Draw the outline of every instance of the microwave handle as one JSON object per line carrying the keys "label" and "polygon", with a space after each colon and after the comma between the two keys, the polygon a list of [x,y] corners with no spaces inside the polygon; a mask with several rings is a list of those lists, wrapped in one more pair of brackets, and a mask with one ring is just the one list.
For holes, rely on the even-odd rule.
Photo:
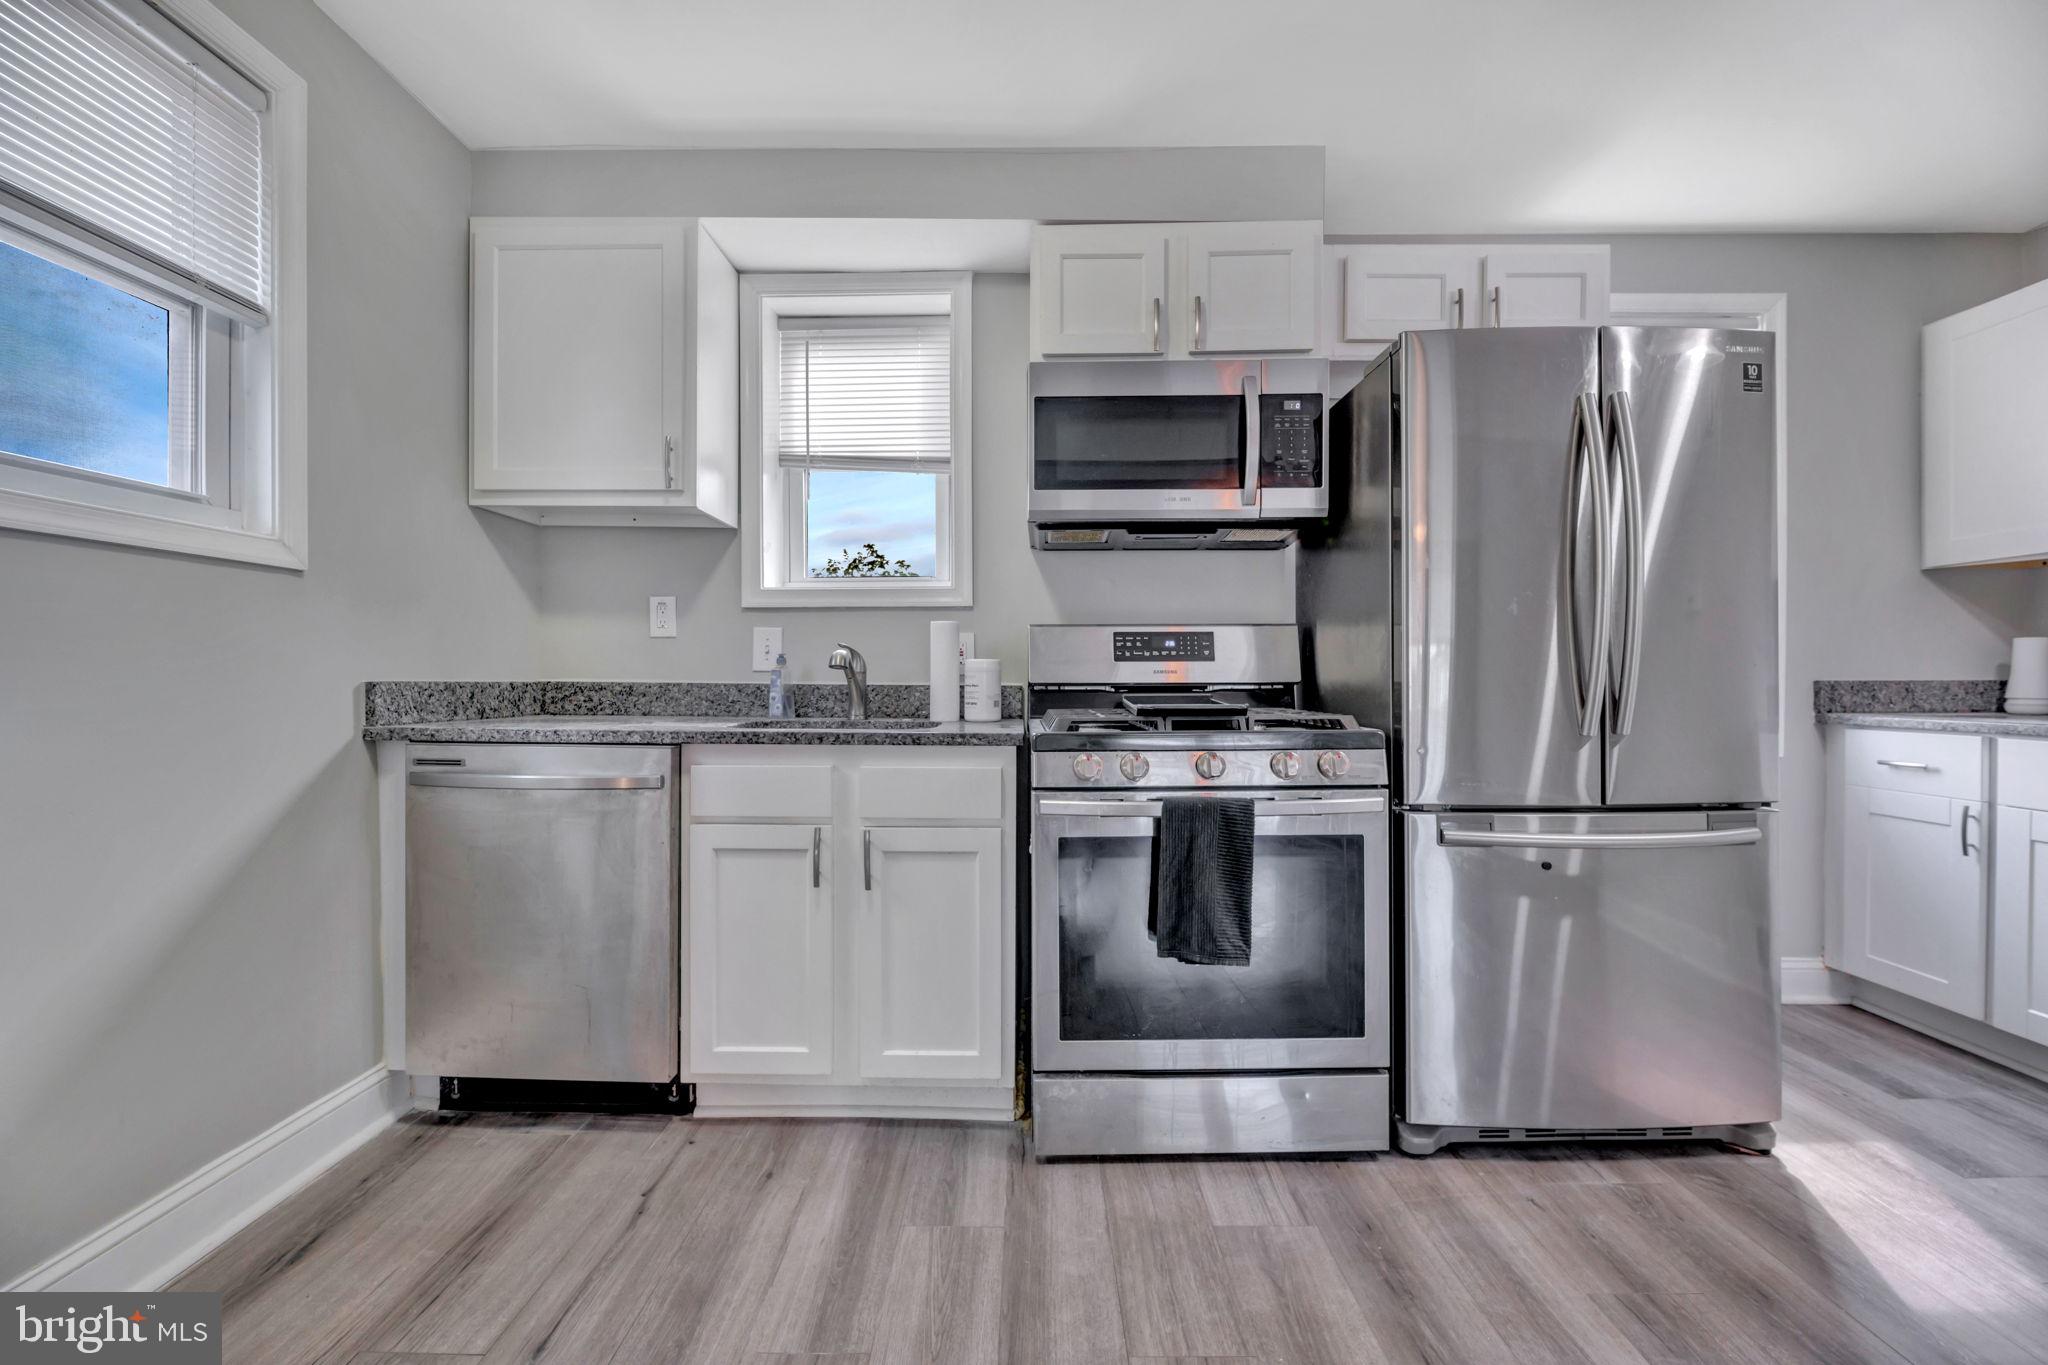
{"label": "microwave handle", "polygon": [[1245,415],[1245,464],[1241,494],[1241,506],[1257,506],[1259,499],[1260,446],[1260,391],[1257,371],[1243,377],[1242,384]]}

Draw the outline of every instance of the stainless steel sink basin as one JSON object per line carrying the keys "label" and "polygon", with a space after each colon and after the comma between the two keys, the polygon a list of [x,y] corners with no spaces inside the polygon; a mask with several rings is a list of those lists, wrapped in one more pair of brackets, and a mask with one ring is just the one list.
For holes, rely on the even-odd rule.
{"label": "stainless steel sink basin", "polygon": [[936,728],[940,722],[924,719],[869,719],[856,721],[844,718],[786,718],[782,719],[751,719],[739,721],[733,728],[740,729],[862,729],[927,730]]}

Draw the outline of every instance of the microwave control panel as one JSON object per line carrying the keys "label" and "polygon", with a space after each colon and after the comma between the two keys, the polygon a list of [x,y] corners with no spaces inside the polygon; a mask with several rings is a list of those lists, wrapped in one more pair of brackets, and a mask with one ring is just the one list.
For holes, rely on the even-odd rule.
{"label": "microwave control panel", "polygon": [[1260,396],[1260,464],[1259,485],[1266,488],[1317,488],[1323,484],[1323,399],[1321,394],[1266,394]]}

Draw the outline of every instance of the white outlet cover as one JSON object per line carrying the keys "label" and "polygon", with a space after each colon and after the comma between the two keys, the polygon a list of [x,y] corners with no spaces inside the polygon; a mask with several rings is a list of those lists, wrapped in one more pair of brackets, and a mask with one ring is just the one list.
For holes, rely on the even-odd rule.
{"label": "white outlet cover", "polygon": [[773,671],[777,657],[783,653],[783,632],[781,627],[756,627],[753,631],[753,671],[760,672]]}
{"label": "white outlet cover", "polygon": [[676,599],[672,596],[649,596],[649,636],[656,638],[672,638],[677,635],[676,614]]}

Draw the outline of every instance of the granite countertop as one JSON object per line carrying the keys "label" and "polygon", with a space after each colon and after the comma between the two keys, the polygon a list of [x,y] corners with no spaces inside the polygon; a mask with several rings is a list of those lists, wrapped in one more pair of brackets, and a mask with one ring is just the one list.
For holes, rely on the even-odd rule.
{"label": "granite countertop", "polygon": [[1994,680],[1921,680],[1815,681],[1814,686],[1815,719],[1818,723],[1848,727],[2048,738],[2048,716],[2024,716],[2002,712],[2004,683]]}
{"label": "granite countertop", "polygon": [[1923,713],[1861,712],[1829,712],[1816,717],[1824,724],[1858,728],[1873,728],[2018,737],[2048,738],[2048,716],[2027,716],[1993,712]]}
{"label": "granite countertop", "polygon": [[929,689],[919,685],[871,684],[869,690],[871,722],[847,721],[844,684],[792,683],[785,690],[792,720],[767,725],[767,687],[760,683],[544,682],[371,682],[365,686],[364,740],[451,743],[691,744],[1022,745],[1025,738],[1022,689],[1005,686],[1002,721],[927,723]]}

